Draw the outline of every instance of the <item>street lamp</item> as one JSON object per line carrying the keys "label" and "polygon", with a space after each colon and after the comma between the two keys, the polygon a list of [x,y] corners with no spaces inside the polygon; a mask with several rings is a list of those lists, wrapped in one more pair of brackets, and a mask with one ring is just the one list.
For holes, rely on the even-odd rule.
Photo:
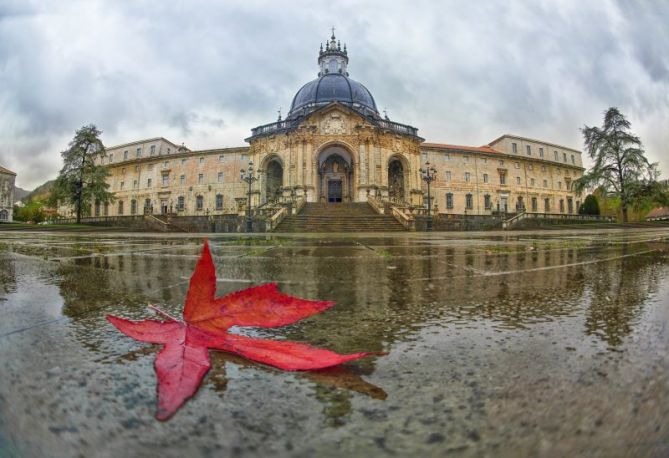
{"label": "street lamp", "polygon": [[419,171],[421,175],[422,180],[426,182],[427,186],[428,202],[428,217],[426,229],[428,231],[432,231],[432,225],[431,202],[430,183],[436,179],[437,170],[428,162],[425,163],[425,168],[420,168]]}
{"label": "street lamp", "polygon": [[251,201],[252,183],[260,179],[260,173],[263,171],[259,170],[255,171],[254,166],[252,161],[249,161],[247,170],[241,169],[240,172],[242,180],[248,183],[248,198],[247,211],[246,232],[253,232],[253,224],[251,214]]}

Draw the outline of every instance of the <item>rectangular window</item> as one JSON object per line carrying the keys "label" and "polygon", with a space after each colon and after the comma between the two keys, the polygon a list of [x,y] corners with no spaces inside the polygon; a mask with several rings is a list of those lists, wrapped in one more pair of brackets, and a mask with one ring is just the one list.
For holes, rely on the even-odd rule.
{"label": "rectangular window", "polygon": [[544,209],[545,213],[549,213],[550,211],[550,200],[549,198],[545,198],[544,201]]}
{"label": "rectangular window", "polygon": [[196,199],[196,210],[203,210],[203,196],[197,196]]}
{"label": "rectangular window", "polygon": [[531,156],[531,147],[530,145],[526,145],[526,149],[528,157],[529,156]]}
{"label": "rectangular window", "polygon": [[567,162],[567,157],[566,153],[563,153],[563,162],[567,163],[565,162]]}
{"label": "rectangular window", "polygon": [[468,193],[467,195],[466,193],[466,209],[473,209],[473,195]]}
{"label": "rectangular window", "polygon": [[124,153],[124,160],[128,160],[128,150],[125,150]]}
{"label": "rectangular window", "polygon": [[118,204],[118,215],[123,215],[124,211],[124,205],[123,201],[119,201]]}
{"label": "rectangular window", "polygon": [[139,158],[141,157],[141,147],[136,149],[136,157]]}
{"label": "rectangular window", "polygon": [[224,176],[223,172],[218,172],[217,179],[218,182],[221,183],[224,181]]}
{"label": "rectangular window", "polygon": [[536,179],[532,178],[530,180],[530,184],[533,188],[535,185],[535,180]]}
{"label": "rectangular window", "polygon": [[185,175],[180,175],[180,185],[184,185],[185,183]]}
{"label": "rectangular window", "polygon": [[155,145],[151,145],[150,148],[150,155],[153,156],[155,155],[156,151],[156,147]]}
{"label": "rectangular window", "polygon": [[219,162],[224,162],[224,155],[219,155]]}
{"label": "rectangular window", "polygon": [[555,161],[558,161],[559,160],[558,151],[554,151],[554,157]]}
{"label": "rectangular window", "polygon": [[150,178],[148,179],[147,180],[147,187],[150,187],[148,188],[152,187],[152,179]]}
{"label": "rectangular window", "polygon": [[544,188],[548,188],[548,182],[545,178],[543,181],[543,186]]}
{"label": "rectangular window", "polygon": [[501,185],[505,185],[506,183],[506,174],[504,173],[500,173],[500,183]]}
{"label": "rectangular window", "polygon": [[533,212],[536,212],[538,207],[537,197],[532,197],[531,200],[531,207]]}
{"label": "rectangular window", "polygon": [[108,162],[111,164],[113,161],[113,154],[109,154],[109,158]]}
{"label": "rectangular window", "polygon": [[465,176],[464,177],[466,182],[469,182],[470,180],[470,172],[465,172]]}
{"label": "rectangular window", "polygon": [[138,184],[137,180],[134,180],[133,183],[133,189],[134,189],[138,188]]}
{"label": "rectangular window", "polygon": [[574,164],[575,164],[575,157],[572,153],[571,158],[571,163]]}
{"label": "rectangular window", "polygon": [[446,196],[446,208],[449,209],[453,209],[453,194],[451,193],[447,193]]}
{"label": "rectangular window", "polygon": [[200,165],[204,164],[204,157],[200,157],[199,159],[199,163]]}
{"label": "rectangular window", "polygon": [[517,153],[517,145],[516,143],[512,143],[512,151],[513,153]]}
{"label": "rectangular window", "polygon": [[179,196],[177,202],[177,210],[182,211],[184,210],[185,206],[185,200],[184,196]]}
{"label": "rectangular window", "polygon": [[492,207],[491,196],[487,194],[485,195],[484,196],[484,205],[486,210],[490,210]]}
{"label": "rectangular window", "polygon": [[564,200],[562,199],[560,199],[559,204],[560,213],[564,213]]}
{"label": "rectangular window", "polygon": [[451,181],[451,171],[445,171],[445,180],[447,181]]}
{"label": "rectangular window", "polygon": [[169,185],[169,175],[168,173],[164,173],[163,175],[162,173],[162,186],[164,186],[164,187]]}
{"label": "rectangular window", "polygon": [[124,182],[122,182],[124,181],[120,182],[120,190],[123,190],[124,188]]}
{"label": "rectangular window", "polygon": [[199,174],[198,177],[198,184],[203,184],[204,180],[204,178],[203,174]]}
{"label": "rectangular window", "polygon": [[519,186],[521,183],[521,179],[518,175],[516,178],[516,182]]}
{"label": "rectangular window", "polygon": [[544,158],[544,152],[543,148],[539,148],[539,154],[540,158]]}
{"label": "rectangular window", "polygon": [[222,210],[223,208],[223,195],[219,194],[217,194],[216,197],[216,209],[218,210]]}
{"label": "rectangular window", "polygon": [[489,182],[489,178],[487,173],[486,175],[484,172],[483,177],[483,181],[484,183],[488,183]]}

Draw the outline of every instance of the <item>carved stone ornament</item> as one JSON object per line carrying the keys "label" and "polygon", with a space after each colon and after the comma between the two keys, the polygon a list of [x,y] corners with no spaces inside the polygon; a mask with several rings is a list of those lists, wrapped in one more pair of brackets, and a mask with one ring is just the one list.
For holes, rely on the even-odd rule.
{"label": "carved stone ornament", "polygon": [[337,113],[332,113],[326,118],[322,124],[321,130],[321,134],[338,135],[347,133],[344,119],[342,119],[341,115]]}
{"label": "carved stone ornament", "polygon": [[395,152],[400,152],[402,149],[402,143],[399,139],[395,139],[393,143],[393,147],[392,147]]}

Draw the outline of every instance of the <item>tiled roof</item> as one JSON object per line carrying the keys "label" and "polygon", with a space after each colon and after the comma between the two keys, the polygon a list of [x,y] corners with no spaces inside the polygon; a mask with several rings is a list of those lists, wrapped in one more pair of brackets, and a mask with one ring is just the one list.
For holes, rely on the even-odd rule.
{"label": "tiled roof", "polygon": [[659,207],[650,211],[646,216],[646,218],[668,217],[669,215],[669,207]]}
{"label": "tiled roof", "polygon": [[9,170],[1,166],[0,167],[0,173],[2,173],[16,175],[16,173]]}
{"label": "tiled roof", "polygon": [[496,154],[503,153],[487,145],[477,147],[446,144],[428,143],[422,143],[421,147],[450,150],[463,151],[481,152],[488,153],[498,153]]}

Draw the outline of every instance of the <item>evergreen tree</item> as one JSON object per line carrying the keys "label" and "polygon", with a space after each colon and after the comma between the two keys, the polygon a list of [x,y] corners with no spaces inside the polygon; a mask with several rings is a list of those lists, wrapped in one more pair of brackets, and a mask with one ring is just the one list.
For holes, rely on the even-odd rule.
{"label": "evergreen tree", "polygon": [[109,186],[106,181],[109,173],[105,167],[96,163],[96,159],[106,157],[105,147],[99,137],[102,132],[92,124],[78,129],[69,145],[69,148],[61,153],[64,164],[54,184],[52,194],[52,202],[62,201],[74,206],[78,225],[81,221],[82,213],[91,206],[92,201],[99,201],[104,204],[113,201],[114,194],[108,191]]}
{"label": "evergreen tree", "polygon": [[589,194],[581,205],[579,209],[579,214],[590,215],[600,215],[600,211],[598,202],[597,198],[593,194]]}
{"label": "evergreen tree", "polygon": [[609,193],[619,197],[622,212],[623,222],[628,222],[628,208],[634,205],[647,194],[649,189],[655,189],[654,184],[658,175],[657,164],[650,164],[644,154],[644,149],[639,138],[630,132],[630,124],[616,107],[611,107],[605,112],[604,123],[601,128],[584,126],[582,130],[587,153],[594,162],[593,166],[590,170],[574,183],[576,192],[580,192],[589,187],[598,186],[605,193]]}

